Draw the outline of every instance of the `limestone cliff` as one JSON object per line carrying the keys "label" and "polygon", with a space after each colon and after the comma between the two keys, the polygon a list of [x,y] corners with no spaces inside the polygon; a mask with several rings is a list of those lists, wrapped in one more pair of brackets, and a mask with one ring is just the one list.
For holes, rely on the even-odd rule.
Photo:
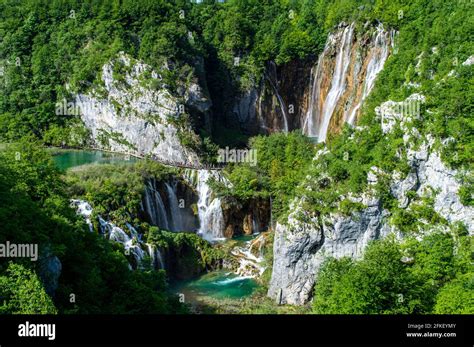
{"label": "limestone cliff", "polygon": [[[390,177],[390,189],[392,196],[398,200],[399,208],[410,210],[415,203],[414,197],[431,197],[433,201],[433,213],[437,213],[446,223],[434,225],[420,219],[418,232],[423,233],[437,228],[448,231],[455,223],[462,223],[470,234],[474,234],[474,209],[461,203],[459,196],[460,181],[465,173],[448,168],[441,160],[435,140],[429,135],[422,139],[421,146],[415,147],[413,137],[420,136],[413,126],[411,117],[404,114],[399,106],[409,100],[424,100],[422,96],[415,94],[400,104],[389,100],[377,109],[379,116],[386,118],[382,125],[383,131],[387,133],[400,125],[404,130],[404,137],[407,154],[405,158],[410,168],[409,172],[405,177],[400,173],[386,173],[374,166],[367,174],[368,190],[360,196],[346,197],[361,204],[365,207],[347,216],[336,210],[325,215],[312,215],[304,209],[305,196],[299,198],[292,203],[288,220],[284,223],[278,223],[275,230],[273,271],[268,294],[280,304],[289,304],[302,305],[311,299],[318,271],[324,260],[328,257],[340,258],[345,256],[356,258],[361,256],[369,241],[384,237],[390,233],[395,233],[396,237],[403,238],[403,234],[391,222],[391,211],[384,207],[372,187],[382,177]],[[307,188],[317,178],[308,176],[302,184]],[[320,151],[317,155],[327,155],[329,151]],[[363,127],[355,131],[364,131]]]}
{"label": "limestone cliff", "polygon": [[187,106],[205,114],[210,107],[210,103],[201,87],[197,83],[192,83],[182,91],[182,95],[178,96],[171,93],[160,74],[147,65],[135,60],[125,54],[121,54],[103,66],[101,73],[101,85],[94,86],[90,92],[76,95],[75,99],[80,111],[81,118],[87,128],[91,131],[93,142],[98,148],[128,153],[141,156],[149,154],[154,156],[161,160],[179,163],[198,163],[198,157],[194,152],[183,145],[180,140],[183,136],[196,136],[187,121],[185,112]]}

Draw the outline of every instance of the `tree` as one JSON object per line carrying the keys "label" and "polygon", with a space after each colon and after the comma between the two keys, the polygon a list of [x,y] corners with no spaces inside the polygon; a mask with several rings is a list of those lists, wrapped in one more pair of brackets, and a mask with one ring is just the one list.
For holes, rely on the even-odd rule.
{"label": "tree", "polygon": [[0,313],[23,314],[56,314],[57,310],[54,305],[51,298],[47,295],[41,282],[35,273],[20,264],[10,263],[6,271],[6,275],[0,276],[0,295],[3,299],[3,303],[0,307]]}
{"label": "tree", "polygon": [[434,313],[441,314],[474,314],[474,273],[470,272],[459,276],[444,286],[439,292],[436,298],[436,303],[434,309]]}

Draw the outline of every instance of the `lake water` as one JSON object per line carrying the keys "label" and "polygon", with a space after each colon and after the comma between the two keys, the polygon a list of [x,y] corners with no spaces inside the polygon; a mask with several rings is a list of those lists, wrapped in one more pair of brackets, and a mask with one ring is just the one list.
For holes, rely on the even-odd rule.
{"label": "lake water", "polygon": [[131,156],[127,157],[126,155],[99,151],[87,150],[60,150],[53,153],[53,159],[58,168],[65,170],[79,166],[87,164],[105,164],[116,163],[120,164],[125,163],[133,163],[140,159]]}
{"label": "lake water", "polygon": [[245,297],[251,295],[258,286],[258,284],[253,278],[242,277],[224,270],[220,270],[207,273],[196,279],[182,282],[177,286],[173,290],[178,293],[184,293],[189,298],[199,299],[199,297],[210,297],[216,299],[236,299]]}

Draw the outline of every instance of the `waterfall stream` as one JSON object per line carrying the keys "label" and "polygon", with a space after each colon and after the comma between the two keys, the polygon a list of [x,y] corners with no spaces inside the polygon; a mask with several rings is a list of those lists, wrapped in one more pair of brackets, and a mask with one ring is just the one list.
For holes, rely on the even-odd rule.
{"label": "waterfall stream", "polygon": [[[373,88],[377,77],[384,65],[389,55],[389,47],[393,44],[392,39],[394,31],[386,32],[381,23],[376,29],[372,37],[368,42],[368,49],[362,48],[355,35],[355,25],[352,24],[329,36],[324,51],[320,56],[316,67],[311,70],[310,83],[310,94],[308,108],[303,123],[303,132],[310,137],[317,137],[318,142],[324,142],[331,126],[331,119],[336,114],[341,115],[344,122],[354,126],[358,114],[364,101]],[[332,52],[336,52],[335,58],[332,57]]]}
{"label": "waterfall stream", "polygon": [[353,23],[351,26],[345,28],[342,37],[342,42],[336,58],[336,64],[331,84],[331,88],[327,94],[321,114],[322,120],[318,135],[318,142],[324,142],[326,139],[328,129],[331,118],[338,102],[345,89],[345,83],[346,73],[351,60],[351,54],[352,40],[354,29]]}
{"label": "waterfall stream", "polygon": [[[277,80],[276,77],[276,66],[274,62],[272,60],[271,64],[272,70],[272,76],[266,76],[266,77],[274,91],[275,95],[277,98],[283,118],[283,122],[284,130],[287,134],[289,130],[288,120],[288,117],[286,109],[286,106],[279,92],[275,81]],[[273,75],[274,79],[271,79]]]}
{"label": "waterfall stream", "polygon": [[179,205],[178,199],[176,195],[176,183],[172,187],[169,183],[165,182],[165,185],[167,192],[169,207],[170,226],[171,230],[176,232],[180,231],[184,231],[183,220],[182,221],[181,209]]}
{"label": "waterfall stream", "polygon": [[389,54],[389,42],[393,31],[389,33],[385,31],[381,23],[377,28],[374,44],[369,53],[370,59],[368,64],[364,82],[363,91],[360,102],[353,109],[349,116],[347,116],[347,111],[344,118],[349,124],[354,125],[357,113],[366,97],[369,95],[374,86],[376,78],[383,68]]}
{"label": "waterfall stream", "polygon": [[209,179],[212,177],[219,179],[218,173],[206,170],[199,170],[197,176],[198,179],[197,184],[197,190],[199,198],[198,201],[198,211],[200,226],[198,232],[204,239],[211,241],[222,239],[224,238],[224,218],[220,199],[213,197],[213,193],[208,183]]}
{"label": "waterfall stream", "polygon": [[168,221],[168,217],[166,211],[166,209],[161,196],[159,192],[154,185],[152,181],[148,181],[145,190],[145,205],[144,207],[150,216],[152,224],[153,224],[169,231],[170,227]]}
{"label": "waterfall stream", "polygon": [[[153,246],[142,241],[142,237],[131,224],[126,223],[127,228],[129,229],[130,235],[126,233],[123,229],[117,226],[113,223],[104,219],[100,216],[98,216],[100,233],[110,241],[116,242],[122,244],[127,255],[131,255],[134,259],[134,268],[142,268],[145,256],[150,256],[152,267],[158,269],[164,269],[165,265],[160,250]],[[77,214],[81,215],[89,226],[91,231],[93,231],[92,224],[90,218],[93,211],[92,207],[87,201],[74,199],[70,201],[72,206],[76,207]]]}

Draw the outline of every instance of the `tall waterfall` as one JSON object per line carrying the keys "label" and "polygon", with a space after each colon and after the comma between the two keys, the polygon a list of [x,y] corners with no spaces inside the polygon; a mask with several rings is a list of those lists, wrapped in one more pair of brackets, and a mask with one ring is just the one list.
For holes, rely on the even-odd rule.
{"label": "tall waterfall", "polygon": [[[355,36],[355,27],[354,23],[329,35],[324,51],[320,56],[316,68],[311,69],[310,88],[310,96],[307,113],[303,122],[303,132],[309,136],[317,137],[318,142],[324,142],[332,127],[341,128],[344,122],[354,125],[357,115],[365,99],[374,87],[376,78],[382,69],[389,55],[389,48],[393,32],[386,32],[381,24],[380,24],[371,38],[366,41]],[[339,117],[334,119],[335,114]]]}
{"label": "tall waterfall", "polygon": [[336,60],[336,66],[333,74],[333,78],[331,84],[331,88],[328,94],[327,94],[321,114],[322,121],[318,133],[318,142],[322,142],[325,141],[330,121],[333,113],[339,100],[345,89],[345,81],[347,70],[351,60],[351,54],[352,40],[354,29],[353,23],[351,26],[345,28],[342,37],[342,41]]}

